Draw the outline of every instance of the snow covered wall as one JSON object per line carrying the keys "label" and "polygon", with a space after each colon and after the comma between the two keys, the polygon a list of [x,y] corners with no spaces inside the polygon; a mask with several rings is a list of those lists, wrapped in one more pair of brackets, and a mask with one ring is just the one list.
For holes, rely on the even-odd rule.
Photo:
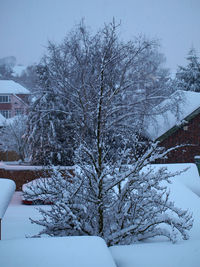
{"label": "snow covered wall", "polygon": [[[44,169],[44,166],[31,166],[17,165],[13,164],[11,165],[7,163],[6,165],[4,162],[0,162],[0,177],[4,177],[10,179],[12,179],[16,184],[16,191],[21,191],[22,189],[22,185],[29,182],[33,180],[44,176],[44,171],[47,169]],[[61,169],[69,171],[70,175],[74,175],[74,168],[73,166],[67,167],[69,166],[62,166]],[[45,171],[45,178],[47,174]]]}
{"label": "snow covered wall", "polygon": [[116,266],[109,250],[106,245],[105,241],[98,237],[93,236],[93,237],[80,236],[78,237],[68,237],[34,238],[11,240],[4,240],[0,242],[0,267],[24,267],[26,266],[31,267],[56,267],[54,266],[61,267],[116,267]]}
{"label": "snow covered wall", "polygon": [[14,192],[15,192],[16,187],[15,182],[9,179],[0,178],[0,220],[2,219],[9,204]]}
{"label": "snow covered wall", "polygon": [[0,241],[1,239],[1,221],[4,215],[12,197],[14,192],[15,192],[16,187],[15,182],[9,179],[0,178]]}

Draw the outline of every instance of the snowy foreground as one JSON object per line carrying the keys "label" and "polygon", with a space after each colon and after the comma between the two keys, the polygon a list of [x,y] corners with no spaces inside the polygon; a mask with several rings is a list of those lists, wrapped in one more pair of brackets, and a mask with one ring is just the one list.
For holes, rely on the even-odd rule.
{"label": "snowy foreground", "polygon": [[[176,206],[184,209],[188,209],[193,213],[194,223],[193,227],[190,232],[190,239],[187,241],[180,241],[174,244],[163,238],[157,238],[127,246],[115,246],[107,249],[104,242],[100,238],[92,237],[76,237],[29,239],[24,237],[36,234],[41,230],[40,226],[30,223],[29,218],[38,219],[40,215],[34,206],[26,206],[21,204],[21,192],[16,192],[5,214],[2,224],[2,241],[0,241],[0,267],[30,267],[32,262],[37,264],[34,266],[43,267],[50,266],[87,267],[91,266],[98,267],[115,266],[112,259],[113,258],[117,267],[174,267],[200,267],[200,179],[195,164],[167,164],[168,170],[172,172],[190,167],[186,172],[174,178],[173,184],[169,185],[171,192],[171,199],[175,201]],[[14,265],[5,265],[4,258],[11,259],[17,259]],[[48,262],[45,262],[43,257],[46,252],[49,256]],[[16,247],[18,255],[13,254],[12,249],[16,251]],[[60,261],[55,264],[56,259],[55,254]],[[17,256],[21,254],[23,259]],[[50,252],[56,250],[56,253]]]}
{"label": "snowy foreground", "polygon": [[[3,267],[60,267],[64,266],[75,267],[116,267],[110,252],[108,249],[104,240],[98,237],[62,237],[58,238],[54,237],[55,238],[46,238],[22,239],[10,241],[2,241],[2,244],[0,244],[0,266]],[[5,256],[8,252],[9,251],[10,255]]]}

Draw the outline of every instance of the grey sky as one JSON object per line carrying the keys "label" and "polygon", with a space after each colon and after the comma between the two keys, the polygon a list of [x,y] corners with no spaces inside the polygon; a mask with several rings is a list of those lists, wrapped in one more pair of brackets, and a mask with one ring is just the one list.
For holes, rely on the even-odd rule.
{"label": "grey sky", "polygon": [[104,25],[104,22],[110,22],[114,16],[117,21],[121,19],[121,36],[127,40],[138,34],[142,33],[151,38],[158,38],[162,45],[161,50],[165,55],[167,59],[167,65],[174,72],[176,69],[177,65],[185,65],[185,58],[192,45],[200,53],[200,0],[4,0],[3,0],[0,0],[0,58],[6,56],[12,55],[16,57],[18,62],[26,65],[38,62],[45,49],[48,39],[58,42],[61,41],[69,30],[84,17],[86,24],[90,26],[93,31]]}

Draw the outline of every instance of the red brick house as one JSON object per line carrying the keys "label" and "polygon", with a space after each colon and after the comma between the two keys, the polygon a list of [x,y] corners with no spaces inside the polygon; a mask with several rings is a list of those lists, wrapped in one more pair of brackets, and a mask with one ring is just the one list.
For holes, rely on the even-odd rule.
{"label": "red brick house", "polygon": [[11,80],[0,80],[0,114],[4,116],[6,118],[11,118],[15,116],[15,115],[26,114],[28,109],[28,103],[30,92],[25,88],[19,84]]}
{"label": "red brick house", "polygon": [[[195,163],[194,156],[200,156],[200,93],[188,91],[181,91],[181,93],[183,100],[177,105],[179,113],[178,115],[174,113],[170,110],[168,110],[162,115],[157,115],[155,119],[156,123],[152,123],[147,129],[148,135],[152,140],[156,140],[160,142],[160,146],[167,148],[176,147],[174,146],[186,144],[186,146],[177,149],[169,154],[167,159],[162,160],[161,163]],[[175,102],[178,93],[180,97],[180,91],[174,94],[175,98]]]}

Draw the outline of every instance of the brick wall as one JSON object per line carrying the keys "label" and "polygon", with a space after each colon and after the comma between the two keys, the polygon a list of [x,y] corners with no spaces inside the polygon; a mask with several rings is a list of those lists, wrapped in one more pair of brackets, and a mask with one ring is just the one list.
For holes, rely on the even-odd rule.
{"label": "brick wall", "polygon": [[192,119],[186,124],[175,132],[162,141],[161,141],[160,145],[166,148],[174,147],[174,146],[183,144],[187,144],[189,145],[178,149],[177,150],[172,152],[168,155],[168,159],[160,161],[160,163],[194,163],[194,158],[196,155],[200,155],[200,114],[197,115],[197,116]]}
{"label": "brick wall", "polygon": [[17,94],[17,97],[21,98],[25,103],[29,104],[29,95],[25,94]]}
{"label": "brick wall", "polygon": [[12,104],[10,103],[0,103],[0,110],[11,110],[12,106]]}
{"label": "brick wall", "polygon": [[[16,111],[18,108],[18,110],[20,109],[23,114],[26,114],[28,111],[28,99],[29,95],[26,95],[18,94],[17,97],[15,95],[11,94],[10,95],[11,102],[9,103],[0,103],[0,110],[10,110],[11,112],[11,117],[15,116],[16,115]],[[23,102],[19,99],[21,99],[25,102]]]}
{"label": "brick wall", "polygon": [[20,158],[18,154],[14,151],[9,151],[3,152],[5,151],[0,151],[0,161],[16,161],[20,160]]}
{"label": "brick wall", "polygon": [[[0,168],[0,178],[7,178],[12,180],[15,181],[16,185],[16,191],[21,191],[22,189],[22,185],[35,179],[41,177],[48,177],[48,173],[41,169],[37,170],[27,170],[29,169],[21,170],[10,170],[2,168]],[[67,167],[67,171],[72,175],[74,175],[74,169],[68,169]]]}
{"label": "brick wall", "polygon": [[[18,115],[15,113],[17,112],[15,111],[20,109],[23,114],[26,114],[27,106],[26,104],[25,104],[21,101],[14,95],[11,95],[11,117],[16,116],[14,115]],[[21,96],[20,98],[22,98]]]}

